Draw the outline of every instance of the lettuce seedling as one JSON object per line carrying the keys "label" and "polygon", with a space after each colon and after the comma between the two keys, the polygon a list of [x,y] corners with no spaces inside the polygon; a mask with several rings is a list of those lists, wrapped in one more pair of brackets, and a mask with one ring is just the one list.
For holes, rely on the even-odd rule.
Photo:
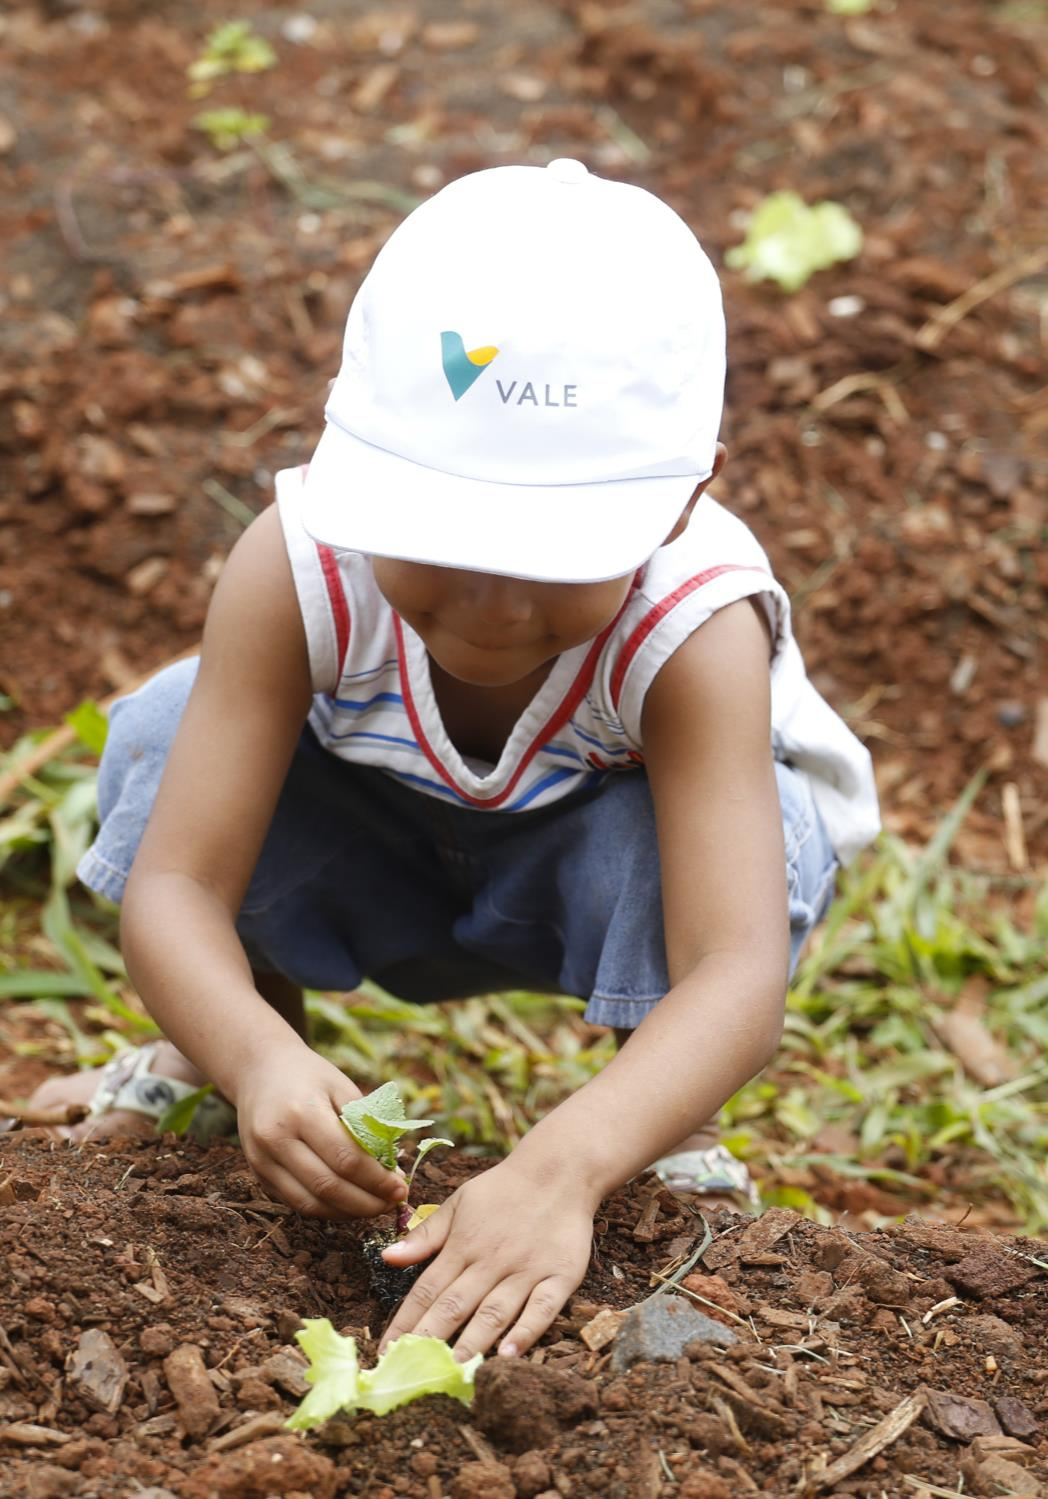
{"label": "lettuce seedling", "polygon": [[405,1334],[392,1343],[373,1370],[360,1370],[355,1339],[337,1334],[328,1318],[304,1319],[304,1327],[296,1333],[296,1340],[311,1362],[304,1379],[313,1387],[285,1425],[291,1429],[305,1430],[318,1426],[338,1412],[368,1411],[380,1415],[428,1394],[445,1394],[468,1404],[473,1398],[475,1371],[483,1359],[480,1353],[464,1363],[458,1362],[447,1343],[434,1337]]}
{"label": "lettuce seedling", "polygon": [[860,253],[863,242],[862,229],[843,206],[829,200],[809,206],[794,191],[778,191],[764,198],[749,219],[744,243],[725,252],[725,263],[730,267],[744,270],[749,280],[772,279],[786,292],[796,292],[815,272],[838,262],[851,260]]}
{"label": "lettuce seedling", "polygon": [[[343,1125],[358,1145],[388,1170],[398,1170],[397,1145],[403,1134],[430,1126],[434,1122],[429,1119],[410,1120],[405,1116],[402,1098],[397,1083],[390,1080],[364,1097],[346,1104],[339,1114]],[[451,1140],[434,1137],[420,1142],[407,1183],[409,1196],[416,1172],[423,1159],[436,1146],[454,1146]],[[397,1226],[398,1236],[416,1225],[410,1221],[415,1216],[406,1199],[398,1210]]]}

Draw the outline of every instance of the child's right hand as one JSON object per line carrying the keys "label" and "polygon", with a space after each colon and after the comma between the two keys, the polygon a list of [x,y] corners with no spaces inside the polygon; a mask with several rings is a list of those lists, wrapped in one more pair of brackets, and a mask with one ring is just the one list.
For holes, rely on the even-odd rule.
{"label": "child's right hand", "polygon": [[247,1160],[263,1184],[294,1210],[304,1215],[335,1219],[369,1217],[390,1210],[408,1195],[403,1177],[383,1167],[355,1144],[337,1116],[346,1103],[361,1096],[361,1091],[330,1063],[304,1048],[301,1056],[283,1054],[271,1064],[253,1067],[236,1091],[238,1131]]}

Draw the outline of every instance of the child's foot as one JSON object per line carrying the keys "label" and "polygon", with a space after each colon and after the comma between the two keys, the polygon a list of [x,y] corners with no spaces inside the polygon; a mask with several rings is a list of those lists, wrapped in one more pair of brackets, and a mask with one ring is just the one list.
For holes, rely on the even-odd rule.
{"label": "child's foot", "polygon": [[[103,1067],[49,1079],[36,1090],[30,1101],[35,1109],[58,1109],[71,1104],[87,1105],[90,1114],[81,1124],[55,1127],[55,1133],[65,1139],[80,1140],[114,1136],[146,1137],[155,1134],[157,1121],[169,1106],[205,1084],[207,1080],[169,1041],[162,1040],[119,1054]],[[230,1104],[211,1094],[200,1105],[192,1133],[210,1138],[235,1131],[235,1116]]]}
{"label": "child's foot", "polygon": [[668,1155],[653,1163],[652,1169],[670,1192],[689,1206],[702,1210],[726,1208],[734,1212],[756,1212],[759,1208],[759,1195],[745,1164],[732,1155],[719,1140],[716,1129],[708,1128],[686,1138]]}

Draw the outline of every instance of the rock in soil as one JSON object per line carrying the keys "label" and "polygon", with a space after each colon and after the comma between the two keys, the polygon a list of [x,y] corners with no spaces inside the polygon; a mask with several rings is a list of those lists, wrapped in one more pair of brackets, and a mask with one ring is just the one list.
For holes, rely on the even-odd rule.
{"label": "rock in soil", "polygon": [[182,1344],[164,1359],[164,1372],[170,1390],[175,1399],[180,1420],[189,1436],[198,1440],[206,1434],[219,1414],[220,1408],[218,1394],[208,1375],[201,1350],[196,1344]]}
{"label": "rock in soil", "polygon": [[953,1440],[967,1444],[979,1436],[998,1435],[1002,1429],[988,1401],[929,1389],[924,1413],[926,1421],[943,1435]]}
{"label": "rock in soil", "polygon": [[624,1372],[639,1362],[672,1362],[677,1360],[692,1343],[706,1343],[727,1347],[739,1341],[737,1333],[699,1312],[681,1297],[668,1294],[650,1297],[632,1309],[619,1331],[612,1352],[611,1369],[616,1372]]}
{"label": "rock in soil", "polygon": [[108,1334],[98,1328],[88,1328],[81,1334],[77,1348],[71,1357],[69,1365],[69,1378],[86,1403],[99,1411],[114,1412],[120,1407],[128,1377],[127,1365]]}
{"label": "rock in soil", "polygon": [[943,1271],[944,1278],[954,1285],[961,1294],[980,1299],[996,1298],[1025,1286],[1037,1276],[1037,1268],[1015,1256],[1005,1255],[987,1244]]}
{"label": "rock in soil", "polygon": [[472,1417],[483,1432],[499,1446],[511,1452],[524,1452],[537,1446],[546,1446],[557,1438],[562,1430],[596,1414],[596,1396],[592,1385],[569,1370],[562,1370],[513,1359],[496,1359],[483,1364],[477,1372]]}

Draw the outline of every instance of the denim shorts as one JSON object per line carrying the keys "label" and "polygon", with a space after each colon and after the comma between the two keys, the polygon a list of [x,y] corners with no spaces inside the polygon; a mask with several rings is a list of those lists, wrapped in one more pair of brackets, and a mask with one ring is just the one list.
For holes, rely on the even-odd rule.
{"label": "denim shorts", "polygon": [[[457,807],[406,787],[380,769],[349,763],[322,749],[308,727],[303,731],[236,925],[253,968],[278,972],[308,989],[353,991],[365,977],[408,1002],[426,1002],[523,987],[585,998],[587,1020],[632,1029],[669,989],[662,921],[659,859],[651,795],[643,770],[608,775],[600,785],[535,810],[510,813]],[[114,901],[120,900],[196,670],[196,659],[167,668],[114,706],[99,776],[100,831],[77,871],[87,887]],[[832,899],[837,864],[803,775],[786,764],[775,765],[783,816],[791,935],[791,973],[806,939]]]}

